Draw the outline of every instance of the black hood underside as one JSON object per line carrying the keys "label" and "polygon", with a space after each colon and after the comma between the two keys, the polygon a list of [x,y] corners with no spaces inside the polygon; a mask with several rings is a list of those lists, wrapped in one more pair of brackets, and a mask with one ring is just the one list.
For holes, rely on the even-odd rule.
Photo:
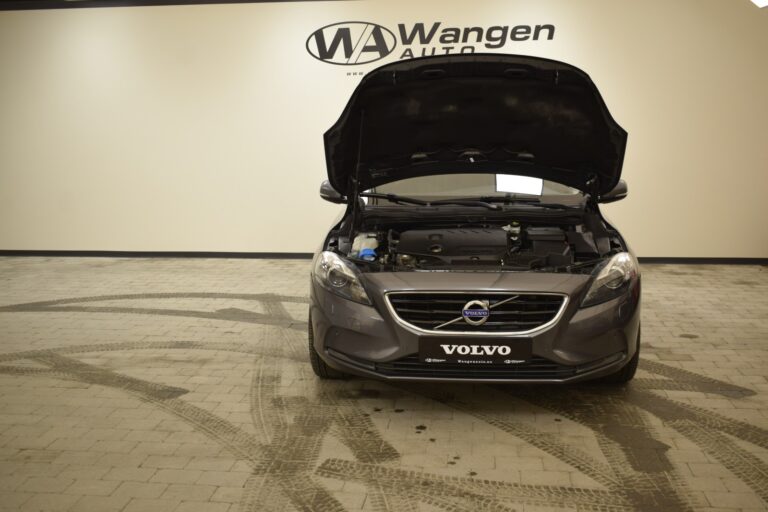
{"label": "black hood underside", "polygon": [[512,55],[477,54],[431,57],[396,62],[376,69],[365,76],[353,94],[340,118],[325,134],[326,157],[329,181],[336,190],[347,196],[385,183],[413,177],[451,173],[512,173],[548,179],[588,192],[605,194],[615,186],[620,178],[627,136],[625,131],[614,121],[594,84],[586,73],[568,64],[540,58]]}

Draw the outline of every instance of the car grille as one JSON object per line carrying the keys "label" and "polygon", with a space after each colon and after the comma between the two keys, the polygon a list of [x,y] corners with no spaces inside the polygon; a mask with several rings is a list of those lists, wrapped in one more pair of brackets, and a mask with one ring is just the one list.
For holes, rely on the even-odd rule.
{"label": "car grille", "polygon": [[534,356],[524,363],[512,365],[502,365],[472,366],[457,364],[434,364],[422,363],[417,355],[411,355],[392,362],[382,363],[375,363],[375,371],[386,376],[440,378],[483,379],[564,379],[577,375],[578,367],[561,365],[539,356]]}
{"label": "car grille", "polygon": [[[525,332],[541,327],[556,318],[565,300],[564,295],[536,294],[486,294],[480,293],[392,293],[387,296],[392,308],[400,320],[416,328],[437,332]],[[462,308],[471,300],[489,300],[490,313],[486,322],[480,325],[470,325],[462,319],[449,325],[441,325],[462,316]],[[515,296],[515,298],[497,306],[494,305]]]}

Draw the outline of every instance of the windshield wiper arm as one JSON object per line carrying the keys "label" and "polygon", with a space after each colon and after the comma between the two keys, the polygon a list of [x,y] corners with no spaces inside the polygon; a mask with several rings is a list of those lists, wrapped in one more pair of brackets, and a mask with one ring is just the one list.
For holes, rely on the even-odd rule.
{"label": "windshield wiper arm", "polygon": [[497,210],[501,209],[498,205],[479,199],[448,199],[444,200],[432,201],[428,205],[450,205],[473,206],[478,206],[487,208],[493,210]]}
{"label": "windshield wiper arm", "polygon": [[506,196],[482,196],[475,198],[466,198],[460,200],[478,200],[490,203],[516,204],[520,204],[549,209],[578,209],[578,206],[568,205],[557,203],[542,203],[539,198],[522,198]]}
{"label": "windshield wiper arm", "polygon": [[575,210],[580,209],[576,206],[571,206],[563,204],[557,203],[523,203],[525,204],[536,207],[547,209],[556,209],[560,210],[564,209],[569,210]]}
{"label": "windshield wiper arm", "polygon": [[369,193],[360,193],[359,196],[362,197],[366,197],[378,199],[383,199],[387,200],[396,204],[413,204],[426,206],[430,203],[419,199],[396,195],[397,194]]}
{"label": "windshield wiper arm", "polygon": [[434,201],[426,201],[419,199],[393,194],[373,193],[362,193],[358,196],[387,200],[396,204],[413,204],[422,206],[443,205],[479,206],[494,210],[500,210],[499,206],[488,202],[474,199],[450,199]]}

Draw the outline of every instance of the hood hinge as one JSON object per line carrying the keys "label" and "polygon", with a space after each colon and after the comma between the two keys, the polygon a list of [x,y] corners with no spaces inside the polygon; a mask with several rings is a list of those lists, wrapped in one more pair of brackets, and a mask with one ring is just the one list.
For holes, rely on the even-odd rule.
{"label": "hood hinge", "polygon": [[585,190],[588,195],[588,201],[590,204],[597,205],[599,198],[599,178],[595,173],[590,173],[586,182],[585,183]]}

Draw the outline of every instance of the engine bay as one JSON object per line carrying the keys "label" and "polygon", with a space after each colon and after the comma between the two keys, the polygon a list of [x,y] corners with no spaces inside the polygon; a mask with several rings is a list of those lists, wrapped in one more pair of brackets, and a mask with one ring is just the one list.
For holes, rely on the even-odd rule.
{"label": "engine bay", "polygon": [[430,223],[428,219],[388,225],[381,223],[355,231],[350,236],[329,239],[329,247],[358,263],[364,271],[443,271],[447,270],[482,271],[588,271],[605,257],[625,250],[620,236],[605,225],[599,215],[585,212],[579,220],[565,219],[561,222],[554,220],[507,220],[492,222]]}

